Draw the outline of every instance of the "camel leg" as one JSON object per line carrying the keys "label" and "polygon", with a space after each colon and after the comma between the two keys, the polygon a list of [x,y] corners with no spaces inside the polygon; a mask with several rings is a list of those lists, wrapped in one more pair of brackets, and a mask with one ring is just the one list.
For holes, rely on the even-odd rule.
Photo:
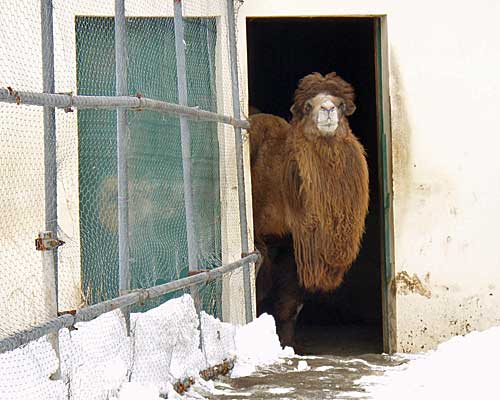
{"label": "camel leg", "polygon": [[299,302],[299,299],[289,299],[290,301],[286,305],[284,304],[277,307],[277,332],[282,346],[289,346],[294,347],[296,346],[295,339],[295,331],[297,318],[303,306],[303,304]]}
{"label": "camel leg", "polygon": [[272,266],[269,258],[267,246],[263,240],[259,240],[257,239],[254,244],[261,254],[262,260],[256,271],[256,295],[257,315],[260,315],[264,312],[268,312],[266,305],[266,301],[270,295],[273,284],[272,273]]}
{"label": "camel leg", "polygon": [[282,346],[295,346],[295,327],[297,318],[303,306],[303,290],[299,285],[297,277],[296,266],[292,249],[286,249],[277,259],[273,268],[274,296],[274,316],[276,320],[278,335],[279,335]]}

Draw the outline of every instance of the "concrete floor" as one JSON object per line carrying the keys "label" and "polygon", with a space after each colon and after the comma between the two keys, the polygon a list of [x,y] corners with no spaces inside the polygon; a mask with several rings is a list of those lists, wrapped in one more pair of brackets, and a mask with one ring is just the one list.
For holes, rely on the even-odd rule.
{"label": "concrete floor", "polygon": [[[261,368],[252,375],[236,379],[222,377],[214,383],[219,392],[215,395],[206,395],[213,400],[249,398],[263,400],[273,399],[288,400],[320,399],[324,400],[353,399],[367,399],[365,390],[358,382],[359,378],[382,373],[387,368],[406,363],[405,359],[381,354],[382,340],[378,325],[352,325],[308,326],[300,326],[297,335],[298,342],[306,348],[306,356],[296,356],[273,365]],[[299,369],[299,363],[306,361],[307,369]]]}
{"label": "concrete floor", "polygon": [[382,336],[380,331],[380,327],[373,325],[334,325],[330,326],[298,326],[296,332],[297,352],[309,355],[323,355],[354,356],[364,354],[378,354],[382,353]]}

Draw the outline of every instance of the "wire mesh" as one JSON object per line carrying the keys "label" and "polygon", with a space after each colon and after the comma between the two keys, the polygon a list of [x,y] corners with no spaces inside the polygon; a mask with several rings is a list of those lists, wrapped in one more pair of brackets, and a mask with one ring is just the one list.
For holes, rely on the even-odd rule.
{"label": "wire mesh", "polygon": [[[148,111],[129,113],[128,140],[130,244],[131,257],[132,289],[151,286],[185,276],[187,272],[187,253],[183,182],[179,119]],[[78,113],[78,121],[80,136],[80,217],[82,221],[83,265],[85,292],[94,303],[117,295],[117,190],[116,153],[114,112],[99,110],[85,110]],[[128,78],[129,92],[155,99],[177,102],[175,63],[174,28],[172,17],[150,18],[127,18]],[[209,122],[194,122],[189,124],[191,133],[192,186],[196,235],[199,245],[198,263],[205,268],[221,265],[219,165],[217,124]],[[98,17],[79,17],[76,22],[77,40],[77,57],[83,65],[77,72],[80,95],[110,95],[114,92],[113,37],[114,19]],[[216,34],[214,21],[194,20],[186,25],[187,66],[188,82],[197,81],[199,90],[188,91],[190,104],[209,111],[216,111],[215,83],[206,66],[215,62],[215,50],[206,46],[206,37]],[[93,60],[101,58],[104,52],[110,59],[95,66]],[[103,77],[104,83],[95,88],[95,76]],[[95,42],[92,37],[97,30],[101,41]],[[110,271],[101,267],[112,265],[115,269]]]}
{"label": "wire mesh", "polygon": [[[43,123],[43,112],[41,108],[27,110],[23,113],[13,105],[0,105],[2,110],[0,143],[2,147],[2,155],[0,159],[0,213],[2,232],[0,236],[1,268],[0,313],[3,321],[0,325],[0,335],[9,335],[31,323],[41,322],[49,317],[43,298],[39,298],[37,308],[33,303],[33,298],[44,291],[44,275],[41,265],[40,255],[33,251],[34,240],[39,230],[43,230],[45,226],[43,168],[44,164],[43,151],[44,146]],[[0,85],[4,87],[11,86],[38,91],[42,91],[41,46],[40,30],[35,38],[30,32],[20,30],[19,26],[40,26],[40,9],[31,10],[29,3],[25,2],[9,12],[1,12],[0,49],[10,62],[0,62]],[[33,70],[26,60],[38,65],[41,69]],[[25,273],[22,278],[19,273],[21,269]]]}
{"label": "wire mesh", "polygon": [[[117,129],[116,111],[111,109],[81,109],[70,107],[55,110],[55,139],[45,137],[43,108],[0,102],[0,216],[2,220],[0,231],[0,339],[23,334],[57,316],[57,312],[70,312],[119,296]],[[148,110],[128,110],[127,140],[129,237],[131,290],[150,287],[187,276],[189,263],[181,136],[179,117]],[[196,267],[201,270],[215,268],[240,258],[241,248],[234,132],[232,127],[218,122],[189,120],[191,181],[194,233],[196,241]],[[55,93],[115,96],[115,38],[114,1],[43,0],[48,6],[52,2],[53,21]],[[186,59],[187,105],[227,116],[233,115],[226,1],[182,1],[184,30],[183,49]],[[126,22],[126,67],[128,94],[178,104],[178,92],[173,1],[153,0],[127,0],[125,4]],[[42,92],[44,85],[43,70],[49,63],[43,54],[41,2],[0,0],[0,51],[5,55],[0,62],[0,87],[14,93],[18,91]],[[197,308],[227,321],[245,322],[242,272],[235,271],[198,288]],[[57,251],[57,271],[53,271],[45,259],[49,253],[35,251],[34,240],[40,232],[49,229],[64,243]],[[155,308],[176,295],[168,294],[133,307],[134,314]],[[51,151],[55,156],[54,165],[47,164],[46,158]],[[61,347],[63,354],[65,343],[62,334]],[[54,308],[54,289],[58,297]],[[50,217],[51,210],[58,214]]]}
{"label": "wire mesh", "polygon": [[131,329],[128,337],[124,316],[119,309],[103,314],[91,321],[76,323],[71,329],[63,328],[59,330],[61,380],[48,379],[57,368],[59,362],[46,336],[21,347],[0,355],[0,399],[17,399],[36,396],[41,399],[83,399],[118,398],[127,382],[145,385],[153,385],[159,394],[167,394],[177,383],[200,379],[199,373],[218,365],[232,361],[235,356],[235,338],[237,327],[213,317],[221,303],[214,301],[214,291],[221,287],[223,280],[227,279],[235,272],[229,272],[214,279],[210,284],[202,283],[196,286],[201,298],[213,300],[204,302],[200,313],[195,307],[195,303],[189,293],[191,288],[185,288],[172,293],[172,299],[148,311],[131,314]]}

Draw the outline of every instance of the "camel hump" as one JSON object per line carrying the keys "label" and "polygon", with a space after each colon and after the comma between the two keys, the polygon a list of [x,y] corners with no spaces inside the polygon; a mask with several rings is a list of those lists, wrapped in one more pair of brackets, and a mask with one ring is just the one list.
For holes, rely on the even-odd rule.
{"label": "camel hump", "polygon": [[249,133],[252,142],[252,137],[260,137],[263,139],[285,139],[288,134],[290,128],[290,124],[284,119],[280,117],[274,115],[268,114],[258,114],[250,116],[250,124]]}
{"label": "camel hump", "polygon": [[280,148],[284,145],[278,143],[282,141],[284,142],[290,130],[290,126],[287,121],[280,117],[269,114],[257,114],[250,117],[250,127],[248,131],[250,140],[251,160],[252,165],[259,156],[257,155],[269,148]]}

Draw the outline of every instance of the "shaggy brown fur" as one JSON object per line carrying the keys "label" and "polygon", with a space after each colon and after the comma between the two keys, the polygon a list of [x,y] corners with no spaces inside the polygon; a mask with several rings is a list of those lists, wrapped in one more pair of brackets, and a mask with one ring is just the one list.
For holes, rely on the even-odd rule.
{"label": "shaggy brown fur", "polygon": [[[346,117],[354,112],[354,89],[334,72],[325,76],[315,73],[307,76],[301,80],[295,93],[291,124],[276,116],[261,114],[251,117],[250,134],[254,219],[257,246],[267,255],[266,242],[268,237],[282,237],[290,233],[292,237],[299,284],[307,291],[329,291],[337,288],[359,251],[369,199],[368,172],[364,149],[351,131]],[[334,135],[324,135],[319,131],[307,101],[322,93],[334,96],[339,106],[339,123]],[[273,288],[268,284],[257,294],[260,299],[265,298]],[[271,266],[269,259],[264,261],[261,269],[264,277],[274,275],[264,271]]]}

